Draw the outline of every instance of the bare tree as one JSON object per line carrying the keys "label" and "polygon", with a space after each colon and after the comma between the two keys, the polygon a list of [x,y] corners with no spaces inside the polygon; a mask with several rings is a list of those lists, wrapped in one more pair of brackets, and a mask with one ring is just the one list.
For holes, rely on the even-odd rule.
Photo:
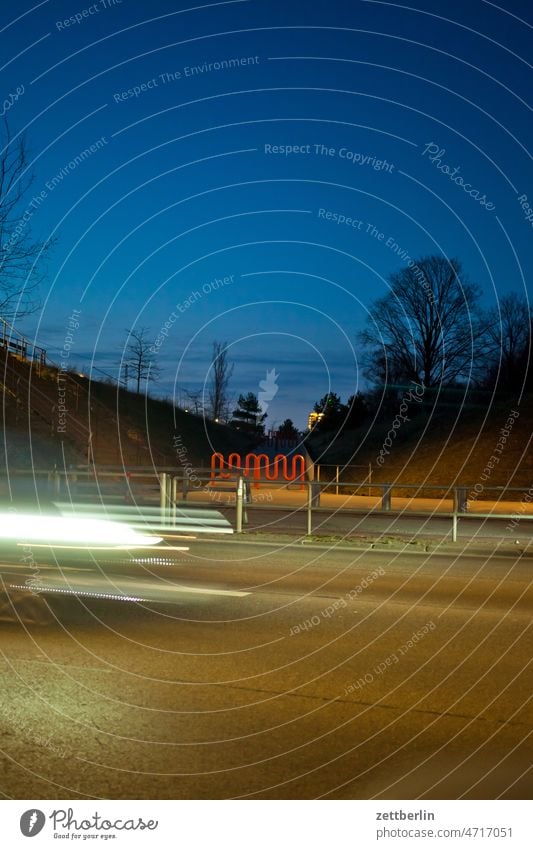
{"label": "bare tree", "polygon": [[42,193],[32,196],[30,191],[33,181],[33,175],[28,160],[25,137],[13,138],[6,117],[1,124],[0,157],[0,316],[8,320],[30,314],[38,308],[37,290],[44,275],[43,264],[52,242],[35,241],[31,234],[32,219],[43,199]]}
{"label": "bare tree", "polygon": [[128,377],[132,377],[136,386],[136,392],[140,393],[140,386],[142,381],[150,382],[155,381],[159,378],[160,372],[159,368],[155,361],[153,352],[154,346],[153,342],[149,337],[149,328],[141,327],[136,330],[126,330],[128,336],[122,362],[127,374],[126,385]]}
{"label": "bare tree", "polygon": [[487,383],[493,383],[499,379],[501,387],[508,390],[520,389],[530,372],[531,366],[531,349],[533,338],[533,316],[527,299],[517,293],[511,292],[500,299],[498,306],[487,313],[486,331],[490,347]]}
{"label": "bare tree", "polygon": [[191,406],[195,415],[201,415],[204,409],[203,406],[203,393],[201,389],[189,391],[190,390],[184,390],[186,395],[189,400]]}
{"label": "bare tree", "polygon": [[211,371],[212,372],[209,389],[209,406],[212,419],[217,420],[227,417],[229,404],[228,391],[229,382],[233,373],[233,365],[229,365],[227,353],[227,342],[220,342],[214,341],[213,345]]}
{"label": "bare tree", "polygon": [[358,335],[367,350],[366,360],[368,377],[383,383],[413,381],[428,387],[451,384],[485,367],[486,339],[485,326],[478,305],[481,292],[477,286],[467,283],[462,277],[462,269],[459,260],[428,255],[389,277],[390,292],[372,306],[367,328]]}

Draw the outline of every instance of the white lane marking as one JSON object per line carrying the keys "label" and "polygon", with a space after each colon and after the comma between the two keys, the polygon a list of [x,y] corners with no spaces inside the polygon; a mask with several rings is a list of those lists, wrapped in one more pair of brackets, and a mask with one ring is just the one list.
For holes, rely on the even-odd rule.
{"label": "white lane marking", "polygon": [[[59,575],[49,575],[46,579],[48,586],[33,584],[31,589],[43,592],[47,591],[63,592],[74,594],[91,594],[91,589],[96,596],[106,594],[113,598],[128,598],[120,594],[126,592],[128,596],[141,595],[160,594],[186,593],[233,597],[247,597],[251,592],[185,586],[165,583],[158,585],[154,583],[138,581],[132,578],[128,578],[124,581],[115,579],[106,584],[104,589],[97,581],[91,580],[87,575],[87,580],[83,581],[78,580],[66,586]],[[114,595],[109,595],[109,584],[114,589]],[[14,588],[27,589],[27,587],[10,585]],[[153,600],[148,597],[140,600]]]}
{"label": "white lane marking", "polygon": [[180,587],[179,590],[186,592],[203,594],[216,595],[220,595],[234,597],[243,597],[247,596],[251,594],[250,592],[239,591],[217,590],[202,588]]}
{"label": "white lane marking", "polygon": [[[250,595],[250,592],[196,587],[177,585],[172,585],[164,584],[161,588],[164,592],[189,593],[212,595],[217,595],[233,597],[242,597]],[[134,584],[135,589],[140,591],[154,589],[154,584],[146,584],[135,581]]]}
{"label": "white lane marking", "polygon": [[109,582],[116,591],[126,591],[131,594],[143,594],[147,595],[155,591],[157,594],[186,593],[227,596],[232,597],[242,597],[250,595],[250,592],[185,586],[172,583],[168,583],[164,581],[160,584],[154,582],[137,580],[133,577],[117,576],[111,576]]}

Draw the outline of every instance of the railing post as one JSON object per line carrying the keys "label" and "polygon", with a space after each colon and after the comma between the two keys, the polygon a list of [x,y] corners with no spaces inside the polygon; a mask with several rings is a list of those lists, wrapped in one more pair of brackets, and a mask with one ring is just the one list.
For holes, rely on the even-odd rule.
{"label": "railing post", "polygon": [[131,472],[125,471],[124,481],[125,485],[124,499],[125,503],[131,503],[133,502],[131,490]]}
{"label": "railing post", "polygon": [[383,484],[383,491],[381,507],[382,511],[391,511],[391,496],[392,484]]}
{"label": "railing post", "polygon": [[457,512],[455,508],[454,509],[452,519],[452,540],[454,543],[457,542],[457,529],[458,521]]}
{"label": "railing post", "polygon": [[60,474],[56,469],[53,473],[53,490],[54,494],[59,496],[61,493],[61,478]]}
{"label": "railing post", "polygon": [[183,500],[187,500],[188,492],[188,487],[189,479],[184,469],[182,479],[182,496]]}
{"label": "railing post", "polygon": [[339,481],[339,467],[337,464],[336,469],[336,485],[335,494],[338,495],[339,493],[339,485],[338,487]]}
{"label": "railing post", "polygon": [[88,435],[87,448],[87,466],[91,465],[91,460],[94,465],[94,455],[92,445],[92,441],[93,433],[90,429]]}
{"label": "railing post", "polygon": [[453,491],[453,499],[454,503],[453,508],[454,512],[463,513],[467,512],[468,502],[466,492],[466,487],[455,487]]}
{"label": "railing post", "polygon": [[173,475],[171,485],[171,524],[174,525],[176,524],[176,513],[177,491],[178,477]]}
{"label": "railing post", "polygon": [[312,511],[313,507],[320,507],[320,501],[321,487],[319,481],[309,481],[307,484],[308,491],[307,504],[307,535],[312,535]]}
{"label": "railing post", "polygon": [[314,507],[320,507],[321,489],[320,482],[314,481],[316,482],[310,482],[311,495],[312,505]]}
{"label": "railing post", "polygon": [[243,517],[243,505],[244,487],[243,480],[242,476],[239,476],[237,484],[236,503],[236,533],[242,533]]}
{"label": "railing post", "polygon": [[245,477],[243,480],[243,524],[248,524],[248,517],[247,506],[252,503],[252,499],[251,486],[249,481]]}
{"label": "railing post", "polygon": [[166,520],[166,515],[168,503],[168,477],[167,473],[164,472],[159,475],[160,491],[160,514],[161,520],[164,524]]}
{"label": "railing post", "polygon": [[71,474],[68,474],[67,479],[69,483],[68,490],[70,495],[77,495],[78,491],[78,475],[75,473]]}

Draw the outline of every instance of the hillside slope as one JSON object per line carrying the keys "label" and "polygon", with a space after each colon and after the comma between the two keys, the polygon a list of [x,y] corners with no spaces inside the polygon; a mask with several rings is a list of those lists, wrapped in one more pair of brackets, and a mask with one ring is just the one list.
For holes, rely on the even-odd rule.
{"label": "hillside slope", "polygon": [[[0,447],[0,462],[3,468],[46,468],[91,462],[101,465],[136,466],[179,466],[185,461],[197,466],[208,466],[212,451],[245,450],[246,443],[242,436],[225,426],[213,423],[174,407],[170,403],[130,392],[121,387],[92,380],[82,375],[60,371],[56,366],[32,363],[0,348],[0,387],[2,391],[2,443]],[[179,455],[176,450],[178,446],[182,449]]]}
{"label": "hillside slope", "polygon": [[[516,400],[506,399],[493,404],[487,413],[487,405],[472,398],[461,408],[452,404],[422,404],[417,407],[411,406],[405,415],[410,419],[393,428],[396,410],[383,414],[374,421],[370,420],[356,430],[347,431],[338,436],[331,434],[316,434],[307,439],[311,457],[322,464],[341,464],[347,466],[342,474],[342,481],[362,480],[366,469],[349,469],[350,465],[372,466],[372,481],[379,482],[418,483],[471,486],[482,480],[485,486],[528,488],[533,481],[533,453],[531,449],[533,426],[533,396],[527,396],[518,406]],[[492,456],[497,458],[488,469]]]}

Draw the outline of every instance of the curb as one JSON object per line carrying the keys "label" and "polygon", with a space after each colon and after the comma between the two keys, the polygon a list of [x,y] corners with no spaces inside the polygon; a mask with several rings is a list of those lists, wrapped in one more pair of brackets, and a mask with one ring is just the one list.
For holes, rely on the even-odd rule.
{"label": "curb", "polygon": [[448,556],[456,555],[463,557],[503,557],[517,559],[524,557],[533,557],[533,544],[523,546],[499,548],[497,542],[493,545],[462,545],[458,543],[440,543],[436,541],[429,541],[424,544],[410,542],[392,541],[388,543],[365,541],[355,545],[352,541],[332,540],[329,544],[315,539],[308,542],[306,536],[296,539],[292,537],[286,538],[280,535],[266,540],[265,535],[257,534],[260,539],[252,539],[252,534],[243,533],[222,539],[207,536],[203,536],[201,540],[197,540],[195,544],[202,541],[219,543],[223,545],[234,544],[252,546],[270,547],[278,545],[283,548],[291,548],[330,551],[334,550],[364,553],[384,553],[405,554],[421,556],[432,555]]}

